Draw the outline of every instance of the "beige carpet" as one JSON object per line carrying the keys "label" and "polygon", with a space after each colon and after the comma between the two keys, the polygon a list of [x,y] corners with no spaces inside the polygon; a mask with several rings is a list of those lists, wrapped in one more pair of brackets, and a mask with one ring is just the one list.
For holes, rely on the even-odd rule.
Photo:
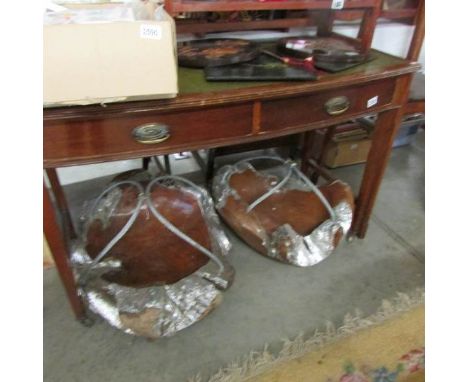
{"label": "beige carpet", "polygon": [[[378,312],[372,316],[363,318],[358,314],[345,316],[342,327],[336,329],[329,324],[326,329],[305,340],[300,336],[294,340],[285,342],[283,350],[276,356],[271,355],[266,348],[263,352],[250,354],[242,363],[229,365],[207,380],[211,382],[381,382],[419,382],[424,380],[424,291],[418,290],[409,295],[401,294],[391,301],[384,301]],[[202,378],[198,376],[190,380],[193,382],[202,382]]]}

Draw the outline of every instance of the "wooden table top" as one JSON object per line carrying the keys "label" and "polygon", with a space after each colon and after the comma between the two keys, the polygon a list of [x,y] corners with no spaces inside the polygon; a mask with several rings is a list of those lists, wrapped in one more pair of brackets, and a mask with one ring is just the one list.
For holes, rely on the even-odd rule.
{"label": "wooden table top", "polygon": [[[210,82],[205,80],[203,70],[179,67],[178,71],[179,85],[179,94],[184,95],[198,93],[220,92],[256,87],[269,87],[273,85],[297,85],[298,81],[290,81],[284,82],[276,81],[272,82],[262,81],[257,82],[253,81],[238,82],[234,81],[218,82]],[[392,66],[407,65],[405,60],[379,51],[373,50],[371,53],[375,58],[367,63],[356,66],[338,73],[326,73],[321,71],[318,81],[310,81],[298,82],[302,84],[314,85],[318,82],[347,77],[351,75],[374,74]]]}
{"label": "wooden table top", "polygon": [[126,114],[138,112],[181,110],[189,108],[212,106],[249,101],[257,99],[270,99],[284,97],[290,95],[299,95],[327,89],[358,84],[363,82],[398,76],[409,73],[416,72],[421,66],[416,62],[411,63],[403,59],[372,49],[373,60],[338,73],[325,73],[316,81],[263,82],[209,82],[205,80],[203,70],[199,69],[178,68],[179,95],[175,98],[167,99],[110,103],[104,106],[99,104],[83,106],[71,106],[44,108],[43,118],[45,122],[55,120],[104,117],[108,114]]}

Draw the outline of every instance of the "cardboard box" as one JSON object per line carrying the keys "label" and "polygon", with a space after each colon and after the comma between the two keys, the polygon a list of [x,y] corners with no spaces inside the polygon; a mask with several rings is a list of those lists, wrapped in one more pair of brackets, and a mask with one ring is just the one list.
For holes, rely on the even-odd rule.
{"label": "cardboard box", "polygon": [[393,144],[393,148],[399,147],[411,144],[415,137],[418,130],[425,124],[425,120],[423,115],[415,115],[407,117],[403,120],[401,124],[398,132],[394,140]]}
{"label": "cardboard box", "polygon": [[113,22],[81,24],[66,24],[44,25],[44,106],[87,104],[176,97],[178,91],[177,80],[177,62],[175,46],[175,34],[173,20],[169,18],[163,21],[146,20],[142,21]]}
{"label": "cardboard box", "polygon": [[324,162],[327,167],[332,168],[366,162],[371,144],[371,140],[367,130],[363,128],[357,128],[355,129],[336,133],[325,149],[325,155]]}

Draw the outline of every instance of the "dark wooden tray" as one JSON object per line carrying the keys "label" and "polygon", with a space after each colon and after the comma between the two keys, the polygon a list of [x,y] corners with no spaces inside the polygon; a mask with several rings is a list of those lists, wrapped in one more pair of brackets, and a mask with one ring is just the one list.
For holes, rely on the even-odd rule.
{"label": "dark wooden tray", "polygon": [[[239,39],[205,39],[178,43],[178,57],[179,65],[187,67],[198,68],[213,67],[236,64],[250,61],[256,58],[260,53],[258,46],[255,42]],[[223,55],[223,49],[225,52]]]}
{"label": "dark wooden tray", "polygon": [[366,60],[366,54],[364,54],[355,49],[352,45],[341,39],[325,37],[303,36],[297,37],[290,37],[279,40],[277,44],[277,50],[281,53],[290,57],[301,58],[302,59],[313,56],[316,62],[317,61],[332,63],[360,63]]}
{"label": "dark wooden tray", "polygon": [[352,62],[339,62],[325,61],[318,59],[316,59],[314,64],[316,68],[332,73],[337,73],[357,66],[368,62],[376,58],[370,53],[364,57],[362,61]]}
{"label": "dark wooden tray", "polygon": [[205,68],[205,77],[207,81],[289,81],[293,80],[300,81],[308,81],[317,79],[316,73],[300,68],[287,65],[275,59],[262,54],[254,60],[246,63],[219,67],[209,67]]}

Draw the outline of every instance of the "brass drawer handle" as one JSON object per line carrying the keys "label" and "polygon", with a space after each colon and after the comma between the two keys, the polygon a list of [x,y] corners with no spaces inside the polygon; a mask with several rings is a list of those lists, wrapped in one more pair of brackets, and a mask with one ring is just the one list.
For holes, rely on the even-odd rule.
{"label": "brass drawer handle", "polygon": [[147,124],[141,125],[133,129],[132,135],[135,140],[140,143],[147,144],[157,144],[162,142],[166,140],[170,137],[169,127],[167,125],[156,123],[151,123]]}
{"label": "brass drawer handle", "polygon": [[349,109],[350,105],[350,103],[349,99],[345,96],[340,96],[329,99],[325,104],[325,108],[327,113],[332,116],[339,115],[345,112]]}

